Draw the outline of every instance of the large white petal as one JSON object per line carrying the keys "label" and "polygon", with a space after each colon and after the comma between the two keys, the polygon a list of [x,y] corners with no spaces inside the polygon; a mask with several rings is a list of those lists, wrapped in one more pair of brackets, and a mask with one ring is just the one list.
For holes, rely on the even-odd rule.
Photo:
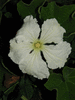
{"label": "large white petal", "polygon": [[42,26],[41,40],[43,40],[45,44],[46,43],[52,43],[50,42],[59,43],[62,39],[63,41],[63,33],[64,33],[67,31],[61,26],[60,25],[55,18],[51,18],[53,19],[48,19],[45,21],[44,22]]}
{"label": "large white petal", "polygon": [[32,49],[32,44],[28,42],[30,41],[26,40],[26,38],[21,35],[20,35],[18,36],[17,36],[14,38],[10,40],[10,51],[8,55],[12,60],[13,61],[18,64],[25,58],[27,52],[29,55],[29,53]]}
{"label": "large white petal", "polygon": [[17,35],[22,35],[26,37],[30,42],[32,42],[36,39],[38,38],[40,31],[40,30],[39,26],[35,17],[34,20],[32,14],[31,16],[27,16],[24,20],[24,23],[22,27],[18,30]]}
{"label": "large white petal", "polygon": [[71,52],[71,48],[69,43],[65,42],[60,42],[58,45],[54,46],[53,45],[47,46],[47,44],[45,50],[43,50],[44,56],[48,63],[48,67],[52,69],[54,69],[64,67],[65,64],[69,55]]}
{"label": "large white petal", "polygon": [[22,64],[19,64],[20,71],[21,69],[23,73],[28,73],[26,74],[32,75],[36,78],[41,79],[50,77],[49,76],[49,72],[46,64],[42,59],[40,53],[41,52],[37,52],[33,51],[32,53],[27,55],[26,53],[26,57],[23,61],[23,62],[20,63]]}

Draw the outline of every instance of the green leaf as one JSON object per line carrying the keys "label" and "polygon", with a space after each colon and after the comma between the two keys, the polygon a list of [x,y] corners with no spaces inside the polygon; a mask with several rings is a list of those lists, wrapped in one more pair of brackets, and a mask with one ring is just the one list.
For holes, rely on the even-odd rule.
{"label": "green leaf", "polygon": [[29,100],[42,100],[42,95],[41,97],[42,94],[38,88],[35,88],[34,91],[32,98]]}
{"label": "green leaf", "polygon": [[11,18],[12,16],[13,15],[9,12],[7,12],[4,14],[7,18]]}
{"label": "green leaf", "polygon": [[72,4],[73,2],[73,0],[46,0],[49,2],[54,1],[58,3],[59,4],[65,4],[63,5],[68,4]]}
{"label": "green leaf", "polygon": [[29,15],[34,15],[32,16],[36,17],[37,8],[41,5],[42,5],[42,3],[46,0],[33,0],[29,5],[24,3],[22,0],[18,2],[17,5],[17,9],[19,13],[19,15],[20,15],[22,19]]}
{"label": "green leaf", "polygon": [[27,79],[25,83],[25,85],[26,97],[29,99],[32,97],[34,89],[33,90],[32,84],[31,84],[29,79]]}
{"label": "green leaf", "polygon": [[63,26],[65,28],[67,33],[70,33],[75,32],[75,17],[74,19],[73,14],[75,10],[75,4],[71,5],[66,5],[59,7],[61,6],[56,5],[56,3],[54,2],[50,2],[52,3],[48,3],[47,7],[42,7],[42,9],[41,9],[39,17],[44,20],[52,18],[56,18],[62,27]]}
{"label": "green leaf", "polygon": [[50,90],[54,90],[52,89],[57,88],[62,81],[62,77],[61,74],[52,73],[49,78],[47,82],[45,83],[45,87]]}
{"label": "green leaf", "polygon": [[28,77],[24,79],[24,77],[22,77],[19,85],[20,89],[20,93],[21,97],[22,95],[26,97],[28,99],[30,99],[32,97],[34,89],[33,91],[33,88],[31,82],[28,78]]}
{"label": "green leaf", "polygon": [[45,84],[44,86],[49,90],[51,90],[56,89],[57,91],[57,100],[75,100],[75,69],[74,68],[64,67],[63,72],[62,70],[63,76],[62,78],[62,75],[53,73],[52,76],[51,74],[48,80]]}
{"label": "green leaf", "polygon": [[67,87],[68,91],[71,95],[72,97],[73,95],[74,99],[70,99],[73,100],[75,99],[75,68],[73,68],[65,67],[63,70],[63,76],[65,80]]}
{"label": "green leaf", "polygon": [[49,2],[47,7],[42,7],[41,11],[41,15],[40,15],[43,20],[49,19],[52,18],[56,18],[59,22],[61,24],[64,22],[70,17],[71,13],[73,13],[73,12],[75,9],[75,5],[67,5],[61,6],[61,7],[56,4],[55,2],[51,2],[50,4]]}
{"label": "green leaf", "polygon": [[7,98],[4,94],[3,96],[3,100],[7,100]]}

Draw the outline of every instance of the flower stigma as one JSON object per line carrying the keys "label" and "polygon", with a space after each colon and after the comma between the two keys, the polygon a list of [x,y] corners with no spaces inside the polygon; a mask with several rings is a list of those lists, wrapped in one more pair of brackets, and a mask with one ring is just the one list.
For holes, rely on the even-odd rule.
{"label": "flower stigma", "polygon": [[38,48],[42,47],[41,46],[41,43],[37,42],[36,44],[35,42],[35,47]]}
{"label": "flower stigma", "polygon": [[42,43],[39,41],[35,42],[34,43],[33,46],[34,44],[34,49],[41,50],[42,46]]}
{"label": "flower stigma", "polygon": [[42,50],[44,48],[43,41],[39,40],[35,40],[32,45],[34,50]]}

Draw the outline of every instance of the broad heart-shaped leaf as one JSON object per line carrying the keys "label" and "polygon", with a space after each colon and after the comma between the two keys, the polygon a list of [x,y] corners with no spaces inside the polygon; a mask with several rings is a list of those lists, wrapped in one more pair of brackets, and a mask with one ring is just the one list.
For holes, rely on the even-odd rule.
{"label": "broad heart-shaped leaf", "polygon": [[59,24],[65,28],[67,33],[70,33],[75,32],[75,20],[74,16],[75,8],[75,4],[71,5],[67,5],[61,6],[61,7],[56,4],[55,2],[50,2],[52,3],[47,3],[49,4],[45,7],[42,7],[41,11],[40,12],[40,16],[39,14],[40,19],[44,20],[52,18],[56,18],[58,20]]}
{"label": "broad heart-shaped leaf", "polygon": [[49,78],[48,81],[43,85],[49,90],[51,90],[56,89],[57,91],[57,95],[56,100],[75,100],[75,69],[74,68],[64,67],[63,72],[62,70],[63,76],[60,74],[52,73]]}
{"label": "broad heart-shaped leaf", "polygon": [[32,16],[36,17],[36,13],[34,13],[38,11],[38,7],[42,5],[42,3],[46,0],[33,0],[29,5],[24,3],[22,0],[18,2],[17,5],[17,9],[19,13],[19,16],[20,14],[21,18],[24,18],[29,15],[34,15]]}

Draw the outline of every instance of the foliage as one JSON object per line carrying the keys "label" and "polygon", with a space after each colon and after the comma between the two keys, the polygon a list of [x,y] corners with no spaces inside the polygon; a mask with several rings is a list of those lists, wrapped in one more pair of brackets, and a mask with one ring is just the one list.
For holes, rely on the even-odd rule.
{"label": "foliage", "polygon": [[75,100],[75,87],[74,89],[75,85],[75,69],[74,68],[70,68],[66,66],[65,66],[62,72],[63,75],[54,73],[51,73],[51,74],[48,80],[45,84],[45,87],[50,90],[56,89],[57,91],[57,100],[61,100],[59,99],[64,100]]}

